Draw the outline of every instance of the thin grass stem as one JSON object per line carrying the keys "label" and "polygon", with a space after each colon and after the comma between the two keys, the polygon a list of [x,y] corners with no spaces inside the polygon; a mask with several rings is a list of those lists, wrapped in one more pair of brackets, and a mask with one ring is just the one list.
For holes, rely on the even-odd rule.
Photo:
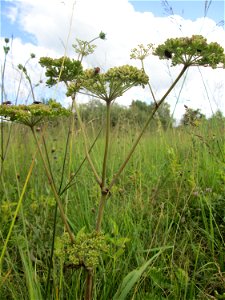
{"label": "thin grass stem", "polygon": [[46,174],[48,178],[49,183],[56,201],[59,208],[60,214],[63,222],[72,242],[74,242],[75,241],[74,236],[67,221],[61,201],[60,197],[57,192],[55,187],[54,182],[49,170],[46,162],[43,155],[39,142],[36,135],[33,127],[31,127],[31,130],[36,143],[37,144],[38,150],[42,160]]}

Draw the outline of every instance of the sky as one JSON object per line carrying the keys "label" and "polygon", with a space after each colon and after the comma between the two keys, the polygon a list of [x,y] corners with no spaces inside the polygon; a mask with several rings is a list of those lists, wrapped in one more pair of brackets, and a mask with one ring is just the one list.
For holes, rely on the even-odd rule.
{"label": "sky", "polygon": [[141,12],[150,11],[156,16],[161,17],[165,17],[171,14],[181,15],[185,19],[191,19],[193,22],[197,18],[204,16],[205,13],[207,13],[207,17],[212,18],[217,24],[224,20],[225,1],[219,0],[215,0],[210,3],[205,7],[205,0],[191,0],[187,1],[183,0],[173,1],[160,1],[154,0],[138,1],[134,1],[130,0],[130,3],[134,6],[135,10]]}
{"label": "sky", "polygon": [[[19,103],[31,102],[29,87],[25,79],[20,83],[20,75],[17,68],[18,63],[25,64],[31,52],[36,54],[36,58],[28,63],[27,68],[34,84],[45,79],[44,70],[39,66],[38,61],[41,56],[59,57],[66,55],[76,58],[72,45],[77,38],[88,41],[97,36],[102,31],[106,33],[107,40],[96,40],[97,47],[94,54],[86,58],[84,62],[84,67],[100,67],[102,71],[106,71],[110,67],[129,64],[141,67],[137,61],[130,59],[130,51],[139,44],[145,44],[152,43],[156,46],[171,37],[190,36],[194,34],[200,34],[207,38],[208,42],[217,42],[225,49],[224,8],[224,1],[149,1],[107,0],[22,0],[1,0],[1,30],[0,60],[2,69],[4,59],[3,46],[5,37],[10,38],[10,46],[11,50],[7,58],[5,77],[5,97],[15,101],[19,86]],[[167,99],[175,118],[179,120],[185,111],[184,104],[194,109],[200,108],[203,114],[209,116],[220,108],[225,115],[225,70],[220,68],[215,70],[208,68],[194,68],[189,69],[184,82],[181,81]],[[163,61],[154,56],[146,58],[145,69],[150,78],[151,84],[158,100],[165,93],[181,68],[181,66],[171,67],[168,61]],[[44,83],[34,89],[37,98],[48,97],[54,97],[65,105],[70,105],[70,100],[64,96],[65,89],[60,85],[51,89],[47,88]],[[132,101],[137,99],[151,103],[152,99],[149,90],[136,87],[130,90],[122,97],[117,100],[121,105],[129,105]],[[80,95],[78,101],[83,102],[88,101],[86,96]]]}

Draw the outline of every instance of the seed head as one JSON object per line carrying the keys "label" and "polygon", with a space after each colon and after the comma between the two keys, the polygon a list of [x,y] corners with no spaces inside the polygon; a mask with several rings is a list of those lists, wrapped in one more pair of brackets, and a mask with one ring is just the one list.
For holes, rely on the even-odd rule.
{"label": "seed head", "polygon": [[99,35],[99,38],[105,40],[106,38],[106,34],[105,33],[101,31]]}

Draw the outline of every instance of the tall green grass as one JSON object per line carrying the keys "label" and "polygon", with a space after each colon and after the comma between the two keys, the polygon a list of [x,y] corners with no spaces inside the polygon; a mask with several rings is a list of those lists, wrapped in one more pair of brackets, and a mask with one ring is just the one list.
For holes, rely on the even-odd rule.
{"label": "tall green grass", "polygon": [[[187,127],[175,128],[167,131],[147,132],[113,190],[106,206],[103,228],[110,243],[110,255],[103,255],[99,266],[96,271],[98,275],[94,284],[94,299],[223,299],[225,291],[224,275],[225,271],[225,216],[224,162],[223,151],[224,147],[223,124],[208,127],[204,124],[198,128]],[[29,182],[4,255],[0,285],[0,299],[45,299],[53,228],[55,203],[40,159],[37,155]],[[2,251],[30,166],[35,147],[30,131],[24,127],[14,124],[12,131],[12,136],[4,166],[0,188],[0,253]],[[70,223],[76,234],[84,226],[87,232],[94,227],[100,192],[91,175],[89,166],[86,161],[74,179],[70,188],[62,196],[63,203],[67,205],[67,212]],[[50,292],[47,299],[81,299],[84,291],[85,277],[81,269],[75,270],[66,265],[62,258],[54,256],[50,281]],[[49,161],[56,185],[60,184],[64,149],[68,124],[60,122],[48,127],[45,138],[49,156]],[[128,150],[138,132],[138,128],[134,130],[124,125],[113,129],[109,152],[110,159],[109,174],[113,174],[125,157]],[[73,135],[70,159],[66,159],[64,187],[84,158],[84,150],[79,128],[76,128]],[[104,137],[100,135],[91,152],[97,167],[101,171],[101,158],[103,153]],[[56,236],[61,236],[63,229],[61,219],[57,218]],[[90,143],[94,141],[97,133],[89,123]],[[129,278],[133,280],[126,294],[123,288]],[[143,267],[148,260],[148,267]]]}

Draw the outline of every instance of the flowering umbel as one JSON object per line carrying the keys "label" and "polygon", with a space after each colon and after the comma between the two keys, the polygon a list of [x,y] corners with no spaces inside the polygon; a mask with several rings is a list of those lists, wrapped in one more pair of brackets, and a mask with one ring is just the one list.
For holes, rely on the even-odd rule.
{"label": "flowering umbel", "polygon": [[61,237],[56,238],[55,252],[56,256],[63,258],[66,264],[71,267],[78,268],[83,267],[87,269],[90,269],[98,265],[101,255],[109,251],[109,246],[107,245],[107,241],[105,237],[102,233],[95,232],[89,233],[85,233],[82,228],[75,238],[75,242],[71,243],[68,233],[64,233]]}
{"label": "flowering umbel", "polygon": [[151,44],[147,44],[147,46],[145,46],[142,44],[140,44],[135,48],[131,50],[130,58],[133,59],[138,59],[142,61],[151,54],[152,54],[153,48],[154,50],[153,44],[149,43]]}
{"label": "flowering umbel", "polygon": [[173,67],[179,64],[182,64],[186,66],[209,66],[215,68],[221,65],[225,68],[225,55],[224,50],[219,44],[215,42],[207,43],[207,39],[200,35],[194,35],[191,37],[187,37],[175,38],[167,39],[164,44],[159,45],[155,50],[154,55],[158,55],[160,59],[171,59]]}
{"label": "flowering umbel", "polygon": [[73,82],[69,85],[67,95],[71,95],[79,89],[91,94],[93,96],[101,99],[107,101],[105,102],[110,102],[123,95],[124,92],[135,86],[141,85],[143,87],[147,84],[149,79],[145,72],[133,66],[127,65],[122,66],[110,68],[107,72],[103,73],[96,73],[94,69],[89,69],[85,70],[81,76],[79,85]]}
{"label": "flowering umbel", "polygon": [[48,104],[38,103],[39,104],[34,103],[30,105],[8,105],[6,104],[0,105],[0,115],[3,116],[11,121],[17,121],[15,122],[21,123],[30,127],[32,127],[40,123],[45,118],[53,118],[59,116],[68,116],[71,112],[65,108],[62,107],[61,104],[51,99],[52,100],[49,100]]}

